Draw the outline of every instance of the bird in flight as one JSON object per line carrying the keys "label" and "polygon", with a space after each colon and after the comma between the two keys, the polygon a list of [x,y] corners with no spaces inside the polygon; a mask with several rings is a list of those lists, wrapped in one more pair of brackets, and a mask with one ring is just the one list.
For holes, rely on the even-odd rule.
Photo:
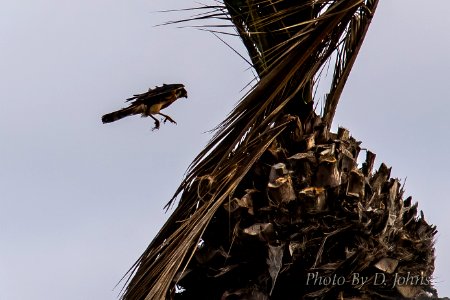
{"label": "bird in flight", "polygon": [[159,129],[160,125],[160,121],[152,115],[160,115],[164,117],[163,122],[169,121],[175,124],[177,123],[169,116],[160,112],[163,109],[167,107],[180,98],[187,98],[187,92],[185,89],[183,84],[164,84],[160,87],[157,87],[153,89],[150,89],[146,92],[141,94],[137,94],[127,99],[126,102],[132,101],[128,107],[119,110],[102,116],[102,123],[110,123],[128,116],[139,114],[143,117],[149,116],[154,119],[155,125],[151,130]]}

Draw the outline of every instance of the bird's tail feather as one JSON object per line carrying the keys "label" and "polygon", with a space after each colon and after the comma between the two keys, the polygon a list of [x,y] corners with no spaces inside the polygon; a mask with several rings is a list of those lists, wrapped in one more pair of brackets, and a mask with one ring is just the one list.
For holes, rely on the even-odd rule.
{"label": "bird's tail feather", "polygon": [[124,108],[119,110],[102,116],[102,122],[105,123],[110,123],[128,116],[133,115],[135,114],[134,109],[131,107],[127,107],[129,108]]}

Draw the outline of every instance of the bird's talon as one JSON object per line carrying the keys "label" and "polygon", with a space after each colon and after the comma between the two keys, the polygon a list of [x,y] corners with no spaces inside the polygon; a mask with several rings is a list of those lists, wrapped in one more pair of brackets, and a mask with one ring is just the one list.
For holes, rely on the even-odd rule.
{"label": "bird's talon", "polygon": [[152,131],[157,130],[160,128],[160,122],[159,121],[155,121],[155,125],[152,129]]}
{"label": "bird's talon", "polygon": [[176,121],[175,121],[171,118],[170,117],[166,117],[164,120],[164,123],[166,123],[166,121],[170,121],[172,123],[177,124]]}

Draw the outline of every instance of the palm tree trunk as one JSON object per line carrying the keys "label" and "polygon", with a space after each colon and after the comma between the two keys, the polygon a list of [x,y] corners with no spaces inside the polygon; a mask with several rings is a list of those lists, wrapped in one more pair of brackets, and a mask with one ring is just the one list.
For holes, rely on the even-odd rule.
{"label": "palm tree trunk", "polygon": [[278,137],[254,165],[236,189],[231,199],[223,203],[201,237],[201,242],[178,282],[183,291],[174,295],[175,299],[407,299],[435,293],[431,281],[434,265],[433,239],[436,232],[435,227],[428,225],[423,216],[417,216],[417,204],[412,205],[410,197],[403,199],[403,190],[398,180],[390,177],[390,169],[382,164],[376,172],[372,172],[375,156],[372,152],[367,152],[365,162],[358,169],[357,160],[360,151],[359,142],[352,138],[347,130],[340,128],[336,135],[321,128],[321,119],[316,116],[303,125],[295,121],[297,132],[302,132],[301,138],[294,142],[289,131]]}

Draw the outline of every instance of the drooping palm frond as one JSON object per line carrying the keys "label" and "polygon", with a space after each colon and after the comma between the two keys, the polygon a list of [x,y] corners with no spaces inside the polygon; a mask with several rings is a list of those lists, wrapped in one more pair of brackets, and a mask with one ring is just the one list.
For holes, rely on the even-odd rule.
{"label": "drooping palm frond", "polygon": [[[261,79],[274,67],[279,63],[285,53],[305,34],[309,34],[308,30],[318,31],[315,26],[325,12],[330,13],[329,8],[337,1],[323,0],[285,1],[259,0],[245,1],[241,0],[225,0],[222,5],[206,5],[186,10],[201,12],[189,18],[167,23],[165,24],[180,23],[191,21],[216,20],[231,22],[211,25],[202,25],[196,26],[216,33],[211,27],[220,28],[230,27],[239,35],[247,50],[253,67]],[[328,50],[334,51],[334,73],[331,86],[326,98],[324,110],[324,116],[327,124],[331,125],[338,102],[344,86],[363,41],[378,2],[374,0],[363,0],[353,2],[358,8],[350,15],[350,19],[345,19],[339,24],[340,28],[333,37],[329,37],[329,44]],[[311,101],[312,97],[308,92],[315,83],[313,79],[303,88],[304,101]],[[291,84],[298,88],[298,81],[301,75],[297,74],[293,76]],[[296,51],[302,51],[302,47],[309,43],[305,39],[301,44],[296,46]],[[314,56],[311,60],[318,59]],[[228,30],[226,34],[232,34]]]}
{"label": "drooping palm frond", "polygon": [[[277,137],[283,133],[294,134],[291,124],[305,121],[315,117],[312,107],[313,101],[311,92],[315,76],[332,55],[337,52],[333,83],[325,106],[325,118],[330,126],[339,97],[374,13],[379,0],[309,0],[305,1],[261,0],[224,0],[224,6],[215,6],[211,17],[231,20],[249,52],[251,60],[261,79],[251,92],[243,98],[227,118],[218,127],[217,133],[204,149],[194,160],[186,176],[168,206],[173,204],[177,196],[181,194],[178,206],[169,219],[130,271],[132,277],[123,295],[123,300],[164,299],[173,291],[178,277],[182,274],[200,241],[202,235],[218,208],[231,197],[240,182],[256,161]],[[205,18],[209,15],[200,15],[198,19]]]}

